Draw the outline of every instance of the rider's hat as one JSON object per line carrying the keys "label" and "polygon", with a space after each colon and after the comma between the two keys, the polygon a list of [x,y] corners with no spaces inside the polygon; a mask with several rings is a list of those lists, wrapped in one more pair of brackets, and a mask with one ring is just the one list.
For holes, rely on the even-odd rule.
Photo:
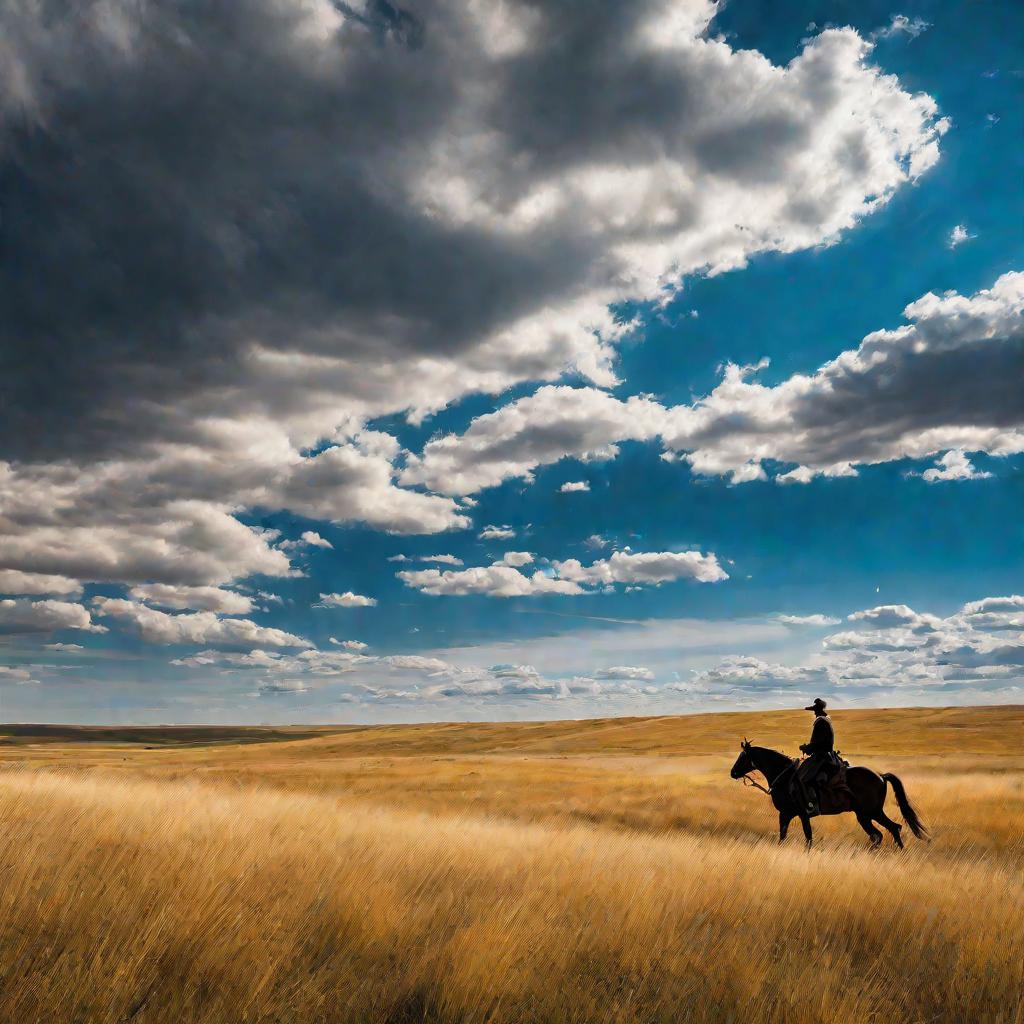
{"label": "rider's hat", "polygon": [[824,710],[826,707],[826,702],[818,696],[811,705],[805,708],[805,710]]}

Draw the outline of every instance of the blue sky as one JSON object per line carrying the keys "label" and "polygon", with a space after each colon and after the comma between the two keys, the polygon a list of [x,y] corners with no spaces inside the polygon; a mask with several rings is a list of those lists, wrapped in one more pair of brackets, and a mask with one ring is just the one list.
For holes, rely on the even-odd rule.
{"label": "blue sky", "polygon": [[[1016,4],[731,3],[713,11],[702,4],[637,4],[636,37],[510,5],[506,22],[475,25],[470,41],[484,57],[459,64],[445,48],[465,26],[442,4],[414,12],[424,31],[411,38],[386,5],[367,4],[365,24],[315,3],[256,43],[259,25],[182,25],[205,45],[215,101],[207,108],[165,81],[166,103],[141,59],[158,15],[145,6],[85,21],[97,59],[67,72],[67,97],[45,82],[60,41],[24,48],[20,90],[0,113],[8,173],[0,200],[15,215],[3,259],[15,290],[4,340],[16,386],[0,459],[0,716],[7,721],[284,722],[575,717],[797,706],[820,694],[841,705],[1019,702],[1024,666],[1024,408],[1024,164],[1024,11]],[[60,147],[76,143],[71,93],[115,141],[83,155],[72,198],[53,192]],[[54,253],[17,219],[37,202],[73,240]],[[292,97],[290,109],[215,80],[224,49],[240,55],[239,81]],[[346,74],[309,76],[290,59],[300,45]],[[833,363],[874,333],[881,362]],[[118,225],[84,211],[111,201],[105,179],[116,181]],[[11,15],[8,38],[38,39],[30,14]],[[110,83],[136,87],[136,102],[110,111]],[[84,297],[67,287],[79,260],[93,287]],[[289,159],[253,159],[285,137]],[[48,123],[54,153],[24,127]],[[189,152],[217,154],[189,176]],[[162,73],[187,78],[172,53]]]}

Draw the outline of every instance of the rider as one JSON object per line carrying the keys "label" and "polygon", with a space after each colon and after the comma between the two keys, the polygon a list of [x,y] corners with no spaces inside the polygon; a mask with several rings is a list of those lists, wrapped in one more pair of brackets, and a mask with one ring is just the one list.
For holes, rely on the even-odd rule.
{"label": "rider", "polygon": [[802,794],[803,804],[809,814],[816,814],[818,810],[817,802],[809,785],[813,786],[814,780],[823,768],[831,764],[835,745],[835,737],[832,723],[826,712],[826,702],[818,696],[805,710],[814,712],[815,718],[810,741],[800,746],[800,750],[808,755],[798,768],[796,775]]}

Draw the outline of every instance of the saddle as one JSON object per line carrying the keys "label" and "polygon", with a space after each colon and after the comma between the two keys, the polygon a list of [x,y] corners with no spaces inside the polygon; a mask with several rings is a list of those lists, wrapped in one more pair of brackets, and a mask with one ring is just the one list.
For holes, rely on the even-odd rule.
{"label": "saddle", "polygon": [[[803,780],[815,808],[808,815],[812,817],[818,814],[834,814],[852,810],[852,793],[848,786],[846,777],[849,764],[838,752],[831,752],[821,765],[816,775],[812,778]],[[797,804],[802,802],[799,786],[796,776],[801,762],[794,762],[795,771],[791,786],[791,793]]]}

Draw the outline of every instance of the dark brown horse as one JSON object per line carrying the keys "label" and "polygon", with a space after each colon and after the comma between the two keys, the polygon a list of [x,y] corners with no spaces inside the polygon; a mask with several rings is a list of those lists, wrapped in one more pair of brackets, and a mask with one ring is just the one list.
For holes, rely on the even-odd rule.
{"label": "dark brown horse", "polygon": [[[851,794],[850,807],[834,810],[822,809],[822,813],[831,814],[852,811],[871,840],[872,848],[877,849],[881,844],[883,836],[872,822],[878,822],[889,831],[898,847],[902,849],[901,826],[886,815],[883,808],[887,793],[887,784],[891,784],[902,815],[915,836],[922,839],[928,839],[928,832],[907,797],[902,781],[892,773],[879,774],[865,767],[852,767],[847,770],[846,782]],[[785,839],[790,822],[795,817],[800,817],[808,849],[813,844],[810,821],[801,802],[790,792],[796,761],[775,749],[753,746],[745,739],[741,745],[741,752],[731,771],[731,777],[735,779],[745,778],[755,771],[761,771],[768,783],[768,792],[779,815],[779,843]]]}

